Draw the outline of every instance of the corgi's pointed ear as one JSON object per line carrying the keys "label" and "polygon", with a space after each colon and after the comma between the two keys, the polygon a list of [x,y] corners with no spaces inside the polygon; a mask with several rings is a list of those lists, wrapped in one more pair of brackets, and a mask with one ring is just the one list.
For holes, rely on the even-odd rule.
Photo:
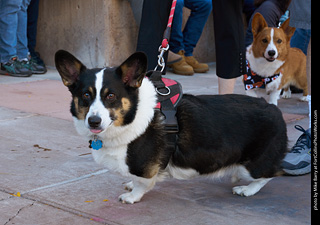
{"label": "corgi's pointed ear", "polygon": [[289,26],[290,18],[289,18],[279,27],[284,31],[288,38],[288,40],[290,40],[294,33],[296,29],[295,27],[291,27]]}
{"label": "corgi's pointed ear", "polygon": [[256,13],[253,18],[252,21],[252,32],[254,37],[266,27],[268,27],[268,25],[264,18],[260,13]]}
{"label": "corgi's pointed ear", "polygon": [[82,71],[86,70],[86,68],[78,59],[68,52],[63,50],[60,50],[56,52],[55,57],[55,64],[65,86],[69,87],[77,81],[79,76]]}
{"label": "corgi's pointed ear", "polygon": [[132,55],[124,62],[117,68],[117,73],[120,75],[123,82],[125,84],[128,86],[136,88],[140,87],[146,72],[147,68],[147,56],[142,52],[137,52]]}

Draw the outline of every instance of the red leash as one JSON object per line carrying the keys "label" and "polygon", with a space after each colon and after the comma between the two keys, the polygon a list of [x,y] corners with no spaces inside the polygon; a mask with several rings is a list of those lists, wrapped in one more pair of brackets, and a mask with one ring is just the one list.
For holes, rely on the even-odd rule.
{"label": "red leash", "polygon": [[163,39],[159,49],[160,54],[158,56],[158,64],[155,68],[156,71],[157,69],[157,67],[160,66],[161,68],[161,72],[164,70],[165,66],[163,55],[169,48],[169,41],[171,33],[171,28],[174,15],[175,9],[176,4],[177,0],[173,0],[172,3],[169,17],[167,26],[164,32]]}
{"label": "red leash", "polygon": [[177,0],[173,0],[171,8],[169,17],[167,27],[164,33],[162,44],[162,48],[166,48],[168,44],[170,38],[172,22],[173,20],[175,9],[176,4]]}

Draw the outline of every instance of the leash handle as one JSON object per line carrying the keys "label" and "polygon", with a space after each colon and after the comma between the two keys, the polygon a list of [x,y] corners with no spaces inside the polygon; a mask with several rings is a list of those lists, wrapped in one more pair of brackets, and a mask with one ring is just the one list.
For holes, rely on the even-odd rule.
{"label": "leash handle", "polygon": [[172,23],[174,15],[176,4],[177,0],[173,0],[172,3],[168,21],[167,26],[164,32],[163,39],[161,44],[159,47],[158,63],[155,68],[156,71],[159,65],[161,68],[161,72],[164,70],[165,66],[165,61],[163,57],[164,53],[169,49],[169,39],[170,39]]}

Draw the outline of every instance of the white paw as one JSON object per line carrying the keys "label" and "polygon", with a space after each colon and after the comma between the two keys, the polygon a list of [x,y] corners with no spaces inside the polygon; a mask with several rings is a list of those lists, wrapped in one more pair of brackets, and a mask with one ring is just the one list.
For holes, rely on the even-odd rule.
{"label": "white paw", "polygon": [[277,100],[273,101],[275,100],[271,100],[267,103],[275,105],[276,107],[277,105]]}
{"label": "white paw", "polygon": [[298,99],[301,101],[308,101],[308,100],[307,96],[303,96]]}
{"label": "white paw", "polygon": [[133,192],[128,192],[130,193],[125,193],[119,196],[119,201],[121,201],[123,203],[130,204],[134,204],[135,202],[139,202],[141,198],[140,196],[136,196],[133,194],[131,193]]}
{"label": "white paw", "polygon": [[123,189],[130,191],[132,191],[134,187],[133,181],[129,181],[131,182],[124,183],[124,187],[126,187]]}
{"label": "white paw", "polygon": [[250,196],[254,195],[256,192],[255,190],[251,190],[253,189],[248,186],[236,186],[231,190],[233,190],[233,194],[237,194],[238,195],[247,197]]}
{"label": "white paw", "polygon": [[287,99],[291,98],[291,92],[289,91],[284,91],[281,97],[285,99]]}

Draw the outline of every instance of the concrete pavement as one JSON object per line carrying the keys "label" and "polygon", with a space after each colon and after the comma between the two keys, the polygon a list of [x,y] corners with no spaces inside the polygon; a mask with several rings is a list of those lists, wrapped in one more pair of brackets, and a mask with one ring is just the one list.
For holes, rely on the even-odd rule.
{"label": "concrete pavement", "polygon": [[[144,196],[142,202],[132,205],[128,205],[118,202],[117,197],[124,192],[122,184],[128,180],[96,164],[92,159],[88,145],[75,131],[69,109],[71,96],[66,87],[64,87],[56,70],[50,69],[46,75],[34,75],[29,78],[17,78],[0,76],[0,217],[0,224],[21,224],[25,225],[50,224],[181,224],[311,224],[311,175],[293,177],[285,176],[273,179],[255,196],[246,198],[233,195],[231,182],[226,179],[215,181],[199,178],[187,181],[169,180],[157,184],[155,188]],[[292,94],[293,98],[288,100],[281,99],[278,103],[287,123],[289,146],[293,145],[301,133],[293,128],[298,124],[307,129],[308,124],[308,103],[297,101],[301,94]],[[217,78],[215,74],[215,64],[211,64],[209,73],[195,75],[191,77],[174,75],[168,72],[167,77],[180,81],[185,93],[200,94],[218,94]],[[236,84],[235,93],[244,94],[243,84],[240,77]]]}

